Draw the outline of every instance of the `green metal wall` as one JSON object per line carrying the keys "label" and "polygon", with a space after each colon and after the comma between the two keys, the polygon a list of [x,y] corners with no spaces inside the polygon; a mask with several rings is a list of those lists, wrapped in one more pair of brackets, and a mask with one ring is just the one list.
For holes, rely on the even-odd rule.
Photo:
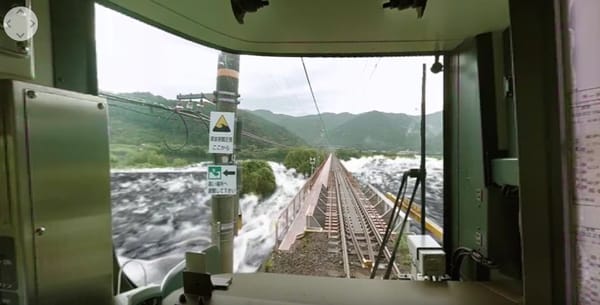
{"label": "green metal wall", "polygon": [[51,2],[50,9],[52,36],[52,57],[54,77],[54,84],[56,88],[96,95],[98,91],[95,34],[95,17],[94,0],[62,0]]}
{"label": "green metal wall", "polygon": [[[31,0],[31,7],[38,18],[39,25],[38,30],[32,40],[31,52],[26,56],[5,51],[14,48],[15,42],[8,39],[0,39],[0,78],[17,79],[37,84],[90,94],[97,94],[97,82],[94,25],[94,0]],[[26,1],[11,0],[9,7],[13,4],[22,6]],[[0,19],[3,13],[0,9]]]}
{"label": "green metal wall", "polygon": [[[458,48],[445,57],[445,82],[446,86],[445,107],[445,149],[447,153],[445,159],[445,186],[446,192],[445,225],[446,239],[444,243],[449,257],[456,248],[463,247],[478,250],[484,255],[502,264],[501,273],[514,279],[520,279],[520,244],[518,220],[518,202],[513,182],[512,193],[507,192],[507,187],[494,181],[494,169],[502,170],[509,166],[514,166],[516,162],[494,162],[494,160],[504,161],[507,156],[516,157],[514,140],[516,131],[514,123],[514,107],[509,88],[505,88],[505,79],[510,79],[510,65],[505,65],[506,61],[510,62],[510,58],[505,51],[505,38],[509,33],[498,32],[482,34],[466,41]],[[466,278],[485,280],[490,278],[489,270],[478,267],[465,259],[461,275]]]}
{"label": "green metal wall", "polygon": [[453,176],[451,183],[453,208],[452,219],[454,240],[456,244],[486,252],[487,246],[486,230],[487,226],[487,204],[484,194],[484,179],[482,139],[477,60],[477,50],[474,40],[467,40],[457,51],[451,58],[445,72],[452,75],[455,94],[451,98],[450,104],[452,115],[452,124],[451,137],[452,141],[451,156],[453,166],[451,171]]}

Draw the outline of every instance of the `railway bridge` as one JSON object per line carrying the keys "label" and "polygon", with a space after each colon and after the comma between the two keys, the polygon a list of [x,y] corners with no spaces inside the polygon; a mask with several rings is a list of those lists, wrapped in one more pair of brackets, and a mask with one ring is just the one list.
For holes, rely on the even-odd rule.
{"label": "railway bridge", "polygon": [[[276,223],[277,252],[283,253],[293,250],[296,243],[310,233],[320,234],[317,247],[317,252],[335,256],[334,260],[343,262],[336,274],[341,277],[369,277],[388,267],[387,273],[399,278],[405,277],[409,270],[392,259],[394,255],[393,246],[397,238],[397,227],[389,229],[389,238],[386,231],[393,216],[402,219],[407,210],[407,202],[396,203],[394,195],[384,193],[372,185],[359,183],[335,155],[331,154],[318,168],[278,217]],[[427,228],[431,236],[441,241],[442,233],[440,227],[428,220]],[[410,209],[409,218],[420,221],[420,211],[417,206]],[[394,204],[399,205],[392,216]],[[379,267],[373,272],[374,266]],[[379,257],[380,262],[375,264]]]}

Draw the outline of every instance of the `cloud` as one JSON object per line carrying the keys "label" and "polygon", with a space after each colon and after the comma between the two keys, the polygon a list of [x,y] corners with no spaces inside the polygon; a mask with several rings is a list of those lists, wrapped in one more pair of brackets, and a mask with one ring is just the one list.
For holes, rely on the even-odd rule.
{"label": "cloud", "polygon": [[[99,87],[103,90],[114,92],[148,91],[172,99],[179,93],[213,92],[215,88],[218,51],[183,39],[101,6],[96,5],[96,31]],[[420,113],[422,63],[433,63],[433,57],[408,57],[356,58],[305,58],[306,66],[321,112],[344,112],[359,113],[373,110],[414,114]],[[255,56],[242,55],[240,61],[240,81],[241,107],[248,109],[267,109],[277,113],[300,115],[316,113],[300,58]],[[441,110],[443,103],[443,85],[442,74],[432,74],[427,70],[427,113]]]}

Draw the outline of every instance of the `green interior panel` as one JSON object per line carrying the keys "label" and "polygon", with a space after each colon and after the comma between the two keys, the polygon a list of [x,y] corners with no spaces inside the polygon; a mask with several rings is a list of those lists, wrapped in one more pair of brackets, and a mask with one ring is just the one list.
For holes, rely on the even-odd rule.
{"label": "green interior panel", "polygon": [[[97,81],[96,58],[95,31],[94,32],[95,20],[94,0],[63,0],[51,2],[50,15],[53,21],[51,26],[52,34],[52,50],[54,83],[56,88],[64,89],[94,95],[98,94]],[[79,13],[73,15],[74,10]]]}
{"label": "green interior panel", "polygon": [[506,28],[509,24],[508,0],[465,0],[461,1],[429,0],[423,19],[418,19],[414,9],[401,11],[382,8],[383,1],[339,0],[270,1],[270,5],[246,15],[245,24],[238,24],[232,13],[230,1],[164,0],[101,0],[100,3],[108,6],[191,40],[226,50],[254,54],[295,55],[391,54],[405,54],[433,52],[453,49],[465,39],[479,33]]}
{"label": "green interior panel", "polygon": [[453,169],[456,173],[454,195],[454,212],[460,218],[454,222],[458,245],[481,250],[485,253],[486,249],[486,203],[484,188],[483,153],[482,142],[477,60],[477,51],[473,40],[469,40],[462,45],[456,56],[456,70],[453,76],[457,78],[458,94],[452,105],[456,123],[454,131],[455,145],[455,161]]}
{"label": "green interior panel", "polygon": [[34,83],[52,87],[54,83],[53,76],[54,68],[52,58],[53,54],[51,41],[52,37],[50,11],[50,0],[32,0],[32,8],[36,14],[39,23],[38,30],[34,37],[34,64],[35,78]]}
{"label": "green interior panel", "polygon": [[[520,242],[518,216],[518,160],[514,158],[492,158],[496,156],[505,156],[508,152],[506,147],[513,146],[512,140],[514,136],[506,133],[514,129],[506,127],[512,122],[507,112],[512,112],[510,106],[498,91],[503,92],[501,86],[497,86],[503,66],[495,57],[504,56],[502,44],[492,44],[490,38],[502,32],[498,32],[479,36],[464,43],[447,58],[446,82],[449,86],[446,105],[448,109],[449,133],[446,171],[450,171],[448,186],[451,193],[446,201],[448,211],[445,217],[450,218],[450,223],[445,226],[445,230],[449,230],[452,237],[445,249],[450,253],[460,246],[478,250],[500,266],[498,270],[501,274],[517,280],[521,278],[520,261]],[[472,270],[473,265],[468,260],[462,274],[468,278],[486,279],[490,276],[496,276],[481,268]],[[495,141],[503,137],[501,145]],[[486,179],[486,170],[490,176]]]}

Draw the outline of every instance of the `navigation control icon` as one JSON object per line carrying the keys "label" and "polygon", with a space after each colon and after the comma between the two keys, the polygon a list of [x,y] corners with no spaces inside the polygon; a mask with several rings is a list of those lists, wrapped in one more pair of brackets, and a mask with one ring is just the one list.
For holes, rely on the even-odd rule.
{"label": "navigation control icon", "polygon": [[3,26],[4,30],[8,36],[12,39],[16,41],[25,41],[33,37],[36,32],[38,28],[38,21],[37,17],[33,11],[26,7],[21,6],[15,7],[8,11],[4,18],[3,22]]}

